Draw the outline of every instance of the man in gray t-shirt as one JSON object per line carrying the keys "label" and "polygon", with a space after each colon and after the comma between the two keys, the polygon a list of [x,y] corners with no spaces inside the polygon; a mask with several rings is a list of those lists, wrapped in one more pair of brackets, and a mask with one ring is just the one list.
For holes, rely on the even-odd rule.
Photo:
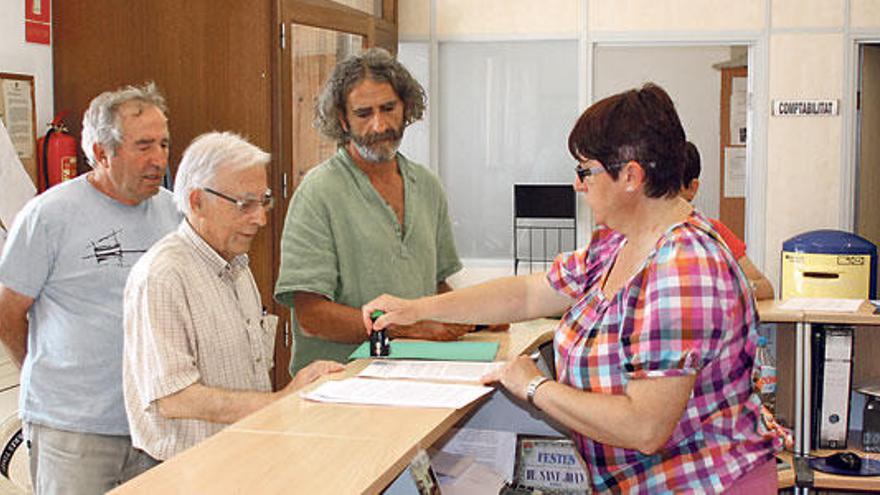
{"label": "man in gray t-shirt", "polygon": [[176,227],[180,220],[170,193],[160,187],[167,168],[169,135],[164,100],[153,84],[103,93],[93,100],[83,119],[82,147],[93,169],[89,173],[57,186],[30,201],[16,217],[0,259],[0,338],[15,362],[21,366],[20,411],[30,452],[31,475],[36,493],[92,494],[105,492],[151,466],[149,457],[131,447],[122,391],[121,368],[123,344],[122,293],[130,268],[151,245]]}

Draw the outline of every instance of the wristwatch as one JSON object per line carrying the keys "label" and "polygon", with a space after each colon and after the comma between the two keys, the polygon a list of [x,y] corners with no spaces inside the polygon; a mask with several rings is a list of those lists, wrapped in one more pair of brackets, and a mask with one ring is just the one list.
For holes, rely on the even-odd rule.
{"label": "wristwatch", "polygon": [[537,376],[530,381],[527,386],[526,396],[527,400],[531,405],[540,410],[540,409],[534,402],[534,396],[538,388],[546,382],[551,380],[549,377],[543,376]]}

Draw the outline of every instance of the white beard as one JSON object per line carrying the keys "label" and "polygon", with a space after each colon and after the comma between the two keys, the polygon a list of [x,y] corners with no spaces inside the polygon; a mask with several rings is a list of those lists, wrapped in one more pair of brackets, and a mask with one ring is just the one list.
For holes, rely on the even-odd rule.
{"label": "white beard", "polygon": [[394,142],[392,146],[386,148],[384,147],[371,147],[368,145],[363,145],[352,139],[352,141],[360,156],[366,161],[372,163],[384,163],[393,159],[398,151],[400,145],[400,141]]}

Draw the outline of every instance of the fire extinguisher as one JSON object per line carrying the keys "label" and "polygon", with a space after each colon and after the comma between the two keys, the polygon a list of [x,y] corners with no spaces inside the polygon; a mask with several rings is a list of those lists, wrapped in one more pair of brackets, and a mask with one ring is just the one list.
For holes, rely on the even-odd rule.
{"label": "fire extinguisher", "polygon": [[40,151],[37,155],[37,162],[38,188],[41,193],[52,186],[75,177],[77,172],[77,140],[71,136],[63,122],[65,111],[55,116],[45,136],[40,138],[37,144]]}

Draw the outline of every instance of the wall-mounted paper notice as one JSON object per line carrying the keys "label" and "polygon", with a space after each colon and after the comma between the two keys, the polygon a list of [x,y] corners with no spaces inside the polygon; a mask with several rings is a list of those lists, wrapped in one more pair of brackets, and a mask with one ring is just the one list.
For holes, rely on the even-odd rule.
{"label": "wall-mounted paper notice", "polygon": [[3,97],[9,136],[19,157],[23,159],[32,158],[34,151],[34,133],[32,117],[33,111],[33,103],[31,99],[31,87],[29,81],[13,80],[4,80],[1,87]]}
{"label": "wall-mounted paper notice", "polygon": [[746,157],[747,155],[745,147],[725,147],[725,153],[724,194],[724,198],[736,198],[745,197],[746,169]]}
{"label": "wall-mounted paper notice", "polygon": [[747,81],[747,77],[733,77],[730,98],[730,143],[733,144],[745,145],[747,136]]}
{"label": "wall-mounted paper notice", "polygon": [[0,121],[0,182],[3,192],[0,196],[0,223],[7,229],[11,228],[15,216],[24,204],[36,194],[36,189],[20,160],[13,144],[1,119]]}

